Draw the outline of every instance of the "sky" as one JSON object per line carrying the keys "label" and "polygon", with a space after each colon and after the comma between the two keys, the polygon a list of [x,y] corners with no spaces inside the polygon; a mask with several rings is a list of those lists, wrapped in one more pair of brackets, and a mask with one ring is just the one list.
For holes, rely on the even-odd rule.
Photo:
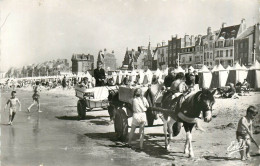
{"label": "sky", "polygon": [[209,26],[214,30],[218,30],[224,21],[228,26],[240,24],[242,18],[245,18],[247,26],[251,26],[259,21],[260,9],[260,0],[0,0],[0,7],[1,15],[0,26],[4,23],[1,29],[1,33],[0,37],[1,41],[0,46],[2,59],[1,64],[2,70],[6,70],[10,67],[21,67],[25,65],[35,64],[60,58],[71,59],[72,54],[77,53],[91,54],[95,56],[95,61],[99,50],[106,48],[109,53],[114,50],[117,60],[117,64],[121,66],[125,53],[126,49],[137,49],[138,46],[148,46],[149,39],[153,47],[159,43],[170,40],[172,35],[182,37],[186,34],[191,35],[206,34],[206,31]]}

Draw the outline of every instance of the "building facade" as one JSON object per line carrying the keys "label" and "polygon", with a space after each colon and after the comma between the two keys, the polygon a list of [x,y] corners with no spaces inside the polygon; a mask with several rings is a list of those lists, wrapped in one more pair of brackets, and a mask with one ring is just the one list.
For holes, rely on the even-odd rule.
{"label": "building facade", "polygon": [[85,55],[87,54],[73,54],[71,59],[72,63],[72,73],[75,74],[83,73],[87,72],[87,71],[92,73],[94,68],[94,56],[89,54]]}
{"label": "building facade", "polygon": [[157,56],[157,68],[162,69],[168,67],[168,45],[165,44],[165,42],[162,42],[162,44],[157,44],[156,52],[155,53]]}
{"label": "building facade", "polygon": [[259,24],[258,24],[249,27],[235,39],[234,44],[234,60],[235,62],[241,64],[239,65],[251,66],[254,62],[255,60],[259,60]]}
{"label": "building facade", "polygon": [[222,64],[222,66],[227,67],[228,65],[232,66],[235,64],[234,55],[234,41],[237,37],[238,36],[246,30],[246,26],[245,19],[241,19],[241,24],[226,27],[226,25],[224,22],[222,25],[222,29],[221,27],[220,32],[215,42],[215,65]]}
{"label": "building facade", "polygon": [[203,39],[203,53],[202,64],[207,66],[210,70],[211,69],[214,67],[215,63],[215,51],[214,53],[215,47],[215,43],[216,33],[218,32],[213,32],[211,31],[211,27],[208,27],[207,30],[207,34]]}

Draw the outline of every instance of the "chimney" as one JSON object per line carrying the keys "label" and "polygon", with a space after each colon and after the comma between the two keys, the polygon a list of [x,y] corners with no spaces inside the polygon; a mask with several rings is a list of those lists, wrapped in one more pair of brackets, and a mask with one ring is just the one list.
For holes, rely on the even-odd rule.
{"label": "chimney", "polygon": [[246,21],[243,17],[241,21],[242,32],[246,30]]}
{"label": "chimney", "polygon": [[178,38],[178,34],[176,34],[176,40]]}
{"label": "chimney", "polygon": [[222,24],[222,28],[226,27],[226,23],[224,21]]}
{"label": "chimney", "polygon": [[112,54],[114,54],[114,50],[112,50]]}
{"label": "chimney", "polygon": [[213,32],[211,32],[211,27],[208,27],[207,31],[207,35],[209,35]]}
{"label": "chimney", "polygon": [[162,46],[165,46],[165,41],[163,39],[162,44]]}
{"label": "chimney", "polygon": [[185,47],[190,46],[190,42],[189,35],[186,35],[185,33],[184,39]]}
{"label": "chimney", "polygon": [[195,40],[194,35],[191,35],[190,41],[191,39],[191,44],[192,46],[195,45]]}
{"label": "chimney", "polygon": [[160,43],[157,43],[157,47],[160,47],[161,46]]}

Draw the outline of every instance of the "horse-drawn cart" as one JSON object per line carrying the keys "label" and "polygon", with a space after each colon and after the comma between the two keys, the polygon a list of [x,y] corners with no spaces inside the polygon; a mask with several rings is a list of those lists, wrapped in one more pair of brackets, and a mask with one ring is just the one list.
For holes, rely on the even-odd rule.
{"label": "horse-drawn cart", "polygon": [[[119,87],[119,89],[112,92],[114,94],[110,94],[108,111],[110,112],[111,119],[114,119],[114,125],[115,131],[119,140],[124,141],[127,139],[128,131],[128,119],[132,117],[133,115],[132,104],[133,96],[134,92],[137,87]],[[146,112],[147,122],[148,122],[148,126],[152,126],[155,119],[156,119],[156,115],[151,109],[153,105],[155,97],[157,99],[161,90],[161,86],[157,85],[152,85],[150,90],[148,90],[148,87],[138,87],[142,89],[143,94],[148,100],[150,106]],[[150,96],[153,94],[155,96]]]}
{"label": "horse-drawn cart", "polygon": [[116,87],[96,87],[88,89],[86,87],[78,85],[78,86],[75,87],[75,94],[79,99],[77,103],[77,109],[78,115],[80,119],[84,119],[86,115],[86,111],[90,111],[94,108],[100,108],[107,109],[108,104],[108,99],[107,99],[109,92],[109,90],[114,89],[116,89]]}

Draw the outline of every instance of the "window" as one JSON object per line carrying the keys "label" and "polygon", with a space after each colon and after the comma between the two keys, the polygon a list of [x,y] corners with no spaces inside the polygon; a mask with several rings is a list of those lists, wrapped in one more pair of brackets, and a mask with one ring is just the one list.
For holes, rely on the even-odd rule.
{"label": "window", "polygon": [[207,66],[209,66],[209,63],[207,61]]}
{"label": "window", "polygon": [[240,46],[240,48],[243,48],[243,43],[241,41]]}
{"label": "window", "polygon": [[207,59],[209,59],[209,52],[207,52]]}
{"label": "window", "polygon": [[211,52],[210,54],[210,58],[211,60],[213,56]]}
{"label": "window", "polygon": [[210,66],[212,66],[212,62],[210,62]]}
{"label": "window", "polygon": [[192,57],[190,55],[189,59],[190,63],[192,61]]}
{"label": "window", "polygon": [[168,48],[166,48],[166,54],[168,54]]}
{"label": "window", "polygon": [[219,43],[219,47],[223,47],[223,41],[220,41]]}
{"label": "window", "polygon": [[231,48],[230,53],[230,57],[233,57],[233,50]]}
{"label": "window", "polygon": [[218,47],[218,42],[215,42],[215,46]]}
{"label": "window", "polygon": [[220,50],[220,57],[223,57],[223,50]]}
{"label": "window", "polygon": [[228,50],[226,50],[226,57],[228,57]]}
{"label": "window", "polygon": [[206,53],[204,53],[204,62],[206,59]]}
{"label": "window", "polygon": [[217,51],[217,57],[219,57],[219,51]]}

